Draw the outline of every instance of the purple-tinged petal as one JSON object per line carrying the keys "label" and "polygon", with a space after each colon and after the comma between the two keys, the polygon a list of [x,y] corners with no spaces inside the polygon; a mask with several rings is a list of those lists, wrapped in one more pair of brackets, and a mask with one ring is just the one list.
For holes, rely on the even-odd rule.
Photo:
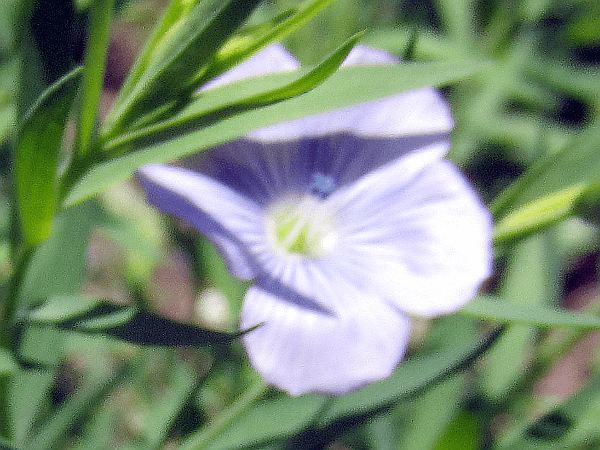
{"label": "purple-tinged petal", "polygon": [[[442,157],[449,148],[449,134],[453,124],[449,108],[443,97],[433,87],[404,93],[376,101],[279,124],[253,131],[245,138],[190,157],[183,162],[184,166],[214,178],[258,203],[267,204],[283,194],[302,193],[313,183],[315,177],[328,177],[336,189],[351,183],[371,171],[421,148],[436,148]],[[258,73],[272,70],[275,66],[292,67],[291,56],[279,45],[269,47],[245,62],[231,79]],[[372,64],[392,64],[398,60],[385,52],[358,45],[349,54],[345,65]]]}
{"label": "purple-tinged petal", "polygon": [[367,293],[356,290],[343,280],[329,280],[317,275],[302,282],[312,284],[312,289],[324,296],[335,296],[339,304],[345,303],[345,308],[333,315],[311,310],[282,300],[276,291],[263,289],[260,280],[248,291],[243,306],[240,326],[244,329],[260,324],[258,328],[244,335],[242,339],[252,364],[261,374],[266,382],[295,395],[310,392],[334,395],[342,394],[389,376],[403,356],[407,345],[410,332],[410,323],[407,317]]}
{"label": "purple-tinged petal", "polygon": [[225,257],[233,274],[241,279],[249,279],[256,275],[256,270],[248,253],[252,250],[260,252],[266,246],[263,223],[263,213],[260,206],[211,178],[181,168],[162,165],[146,165],[137,172],[137,177],[146,194],[148,201],[163,212],[173,214],[188,222],[215,242]]}
{"label": "purple-tinged petal", "polygon": [[384,138],[414,136],[447,133],[453,128],[453,122],[449,107],[439,92],[432,88],[422,88],[378,100],[273,125],[250,132],[248,138],[261,142],[275,142],[295,140],[310,137],[320,137],[345,133],[363,137]]}
{"label": "purple-tinged petal", "polygon": [[181,161],[181,166],[216,180],[257,203],[264,205],[281,196],[285,193],[305,190],[304,178],[300,175],[293,164],[294,152],[287,148],[276,145],[266,145],[242,139],[221,146],[210,150],[193,155]]}
{"label": "purple-tinged petal", "polygon": [[386,65],[399,63],[401,60],[382,50],[369,47],[362,45],[356,45],[351,51],[343,62],[342,66],[353,66],[376,65]]}
{"label": "purple-tinged petal", "polygon": [[[350,184],[371,171],[399,158],[409,156],[413,153],[428,154],[435,159],[443,157],[449,148],[449,135],[452,124],[449,108],[440,95],[433,89],[422,89],[369,104],[359,105],[348,110],[340,110],[277,125],[252,132],[249,139],[242,139],[193,156],[184,161],[185,166],[221,181],[237,191],[260,203],[267,203],[284,193],[300,193],[310,186],[315,176],[330,177],[336,189]],[[381,135],[369,137],[361,133],[361,129],[377,132],[379,126]],[[282,133],[280,142],[271,141],[273,129],[276,133]],[[267,142],[255,141],[256,133],[263,134]],[[381,128],[391,127],[388,134]],[[395,136],[391,128],[400,134]]]}
{"label": "purple-tinged petal", "polygon": [[439,135],[413,136],[400,139],[374,139],[362,138],[346,134],[323,138],[303,139],[297,141],[263,144],[246,140],[239,140],[208,151],[193,155],[182,162],[183,166],[215,179],[260,204],[267,204],[287,194],[304,194],[317,177],[322,176],[331,178],[334,190],[354,182],[371,171],[402,157],[406,158],[419,168],[442,157],[449,148],[448,133]]}
{"label": "purple-tinged petal", "polygon": [[456,311],[474,296],[482,281],[490,275],[492,262],[492,249],[491,240],[492,224],[490,215],[462,174],[449,161],[437,161],[407,175],[408,162],[403,158],[395,163],[375,171],[348,188],[337,192],[327,200],[336,209],[341,229],[340,243],[336,251],[329,256],[328,261],[341,266],[339,271],[349,273],[363,271],[363,288],[379,293],[402,311],[425,316],[435,316]]}

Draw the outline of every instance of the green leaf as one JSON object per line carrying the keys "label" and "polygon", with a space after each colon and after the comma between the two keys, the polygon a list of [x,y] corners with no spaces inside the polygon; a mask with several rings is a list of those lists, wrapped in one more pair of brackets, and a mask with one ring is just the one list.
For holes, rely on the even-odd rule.
{"label": "green leaf", "polygon": [[163,388],[167,393],[160,402],[154,402],[153,406],[144,422],[146,431],[145,436],[146,444],[145,448],[161,448],[161,445],[165,440],[171,427],[176,419],[178,414],[192,394],[197,386],[196,375],[191,369],[182,364],[176,364],[171,368],[169,379],[170,383]]}
{"label": "green leaf", "polygon": [[521,323],[533,325],[542,328],[552,328],[557,327],[593,330],[600,329],[600,318],[594,315],[583,313],[574,313],[545,306],[539,305],[531,305],[510,303],[498,298],[487,296],[478,296],[460,310],[460,314],[466,314],[487,321],[499,323]]}
{"label": "green leaf", "polygon": [[[556,294],[552,289],[557,275],[554,271],[553,256],[553,241],[545,234],[537,234],[517,244],[509,258],[499,292],[506,308],[515,307],[515,309],[551,309],[547,305],[552,304]],[[506,395],[525,370],[523,362],[534,351],[537,329],[528,323],[511,323],[493,348],[482,359],[480,387],[488,397],[498,399]]]}
{"label": "green leaf", "polygon": [[[577,198],[577,193],[594,184],[598,181],[600,172],[600,154],[599,150],[600,134],[600,120],[597,120],[569,142],[562,150],[548,154],[531,167],[497,198],[490,206],[493,215],[498,219],[508,215],[512,210],[524,208],[534,208],[544,205],[545,215],[551,214],[554,209],[559,214],[567,208],[571,207]],[[544,204],[545,201],[552,204]]]}
{"label": "green leaf", "polygon": [[286,19],[274,26],[253,27],[254,33],[243,33],[238,36],[234,36],[218,51],[213,62],[197,80],[197,86],[201,85],[209,80],[230,69],[261,49],[272,43],[279,41],[304,25],[336,0],[314,0],[303,2],[300,7],[286,13]]}
{"label": "green leaf", "polygon": [[480,427],[476,415],[470,412],[461,412],[452,422],[436,444],[433,450],[476,450],[480,448],[481,437],[479,430]]}
{"label": "green leaf", "polygon": [[181,33],[180,28],[184,25],[189,14],[201,0],[171,0],[164,13],[160,21],[154,29],[152,34],[129,72],[127,77],[120,89],[118,98],[115,101],[114,107],[118,107],[122,103],[123,99],[129,95],[139,80],[151,63],[163,55],[165,45],[170,39],[174,39],[177,33]]}
{"label": "green leaf", "polygon": [[473,42],[473,26],[472,22],[474,19],[472,8],[472,0],[457,0],[451,1],[435,0],[434,3],[439,11],[443,22],[443,28],[449,36],[454,38],[453,41],[457,46],[459,45],[465,49]]}
{"label": "green leaf", "polygon": [[[85,258],[88,247],[88,240],[92,229],[98,222],[101,212],[96,202],[85,202],[56,216],[52,235],[38,247],[30,262],[28,269],[20,286],[19,301],[15,308],[20,313],[39,303],[40,300],[54,295],[73,294],[81,288],[81,281],[86,268]],[[44,371],[22,371],[14,379],[12,388],[13,396],[12,406],[17,438],[23,436],[31,427],[38,409],[44,402],[48,387],[52,382],[54,377],[52,373]],[[50,364],[57,364],[63,355],[63,340],[59,333],[46,333],[42,330],[31,329],[19,334],[20,342],[13,342],[21,356],[38,360],[38,355],[43,357],[40,361]]]}
{"label": "green leaf", "polygon": [[45,91],[27,114],[18,130],[14,166],[18,207],[24,239],[27,244],[34,245],[46,239],[51,234],[51,224],[54,216],[58,190],[57,175],[57,163],[67,117],[81,77],[81,69],[76,69],[59,80]]}
{"label": "green leaf", "polygon": [[19,309],[26,308],[42,299],[47,298],[53,295],[72,294],[80,289],[82,280],[85,270],[85,259],[88,248],[88,241],[93,227],[97,225],[104,214],[96,202],[83,203],[56,216],[53,234],[39,246],[33,256],[22,284],[19,297],[23,304]]}
{"label": "green leaf", "polygon": [[71,295],[59,295],[50,297],[44,304],[30,313],[28,319],[34,321],[42,323],[58,323],[73,319],[83,315],[94,308],[101,301],[89,296]]}
{"label": "green leaf", "polygon": [[35,310],[27,317],[29,322],[39,324],[47,324],[65,330],[87,333],[112,336],[139,345],[166,346],[192,346],[225,343],[239,337],[239,333],[224,333],[208,330],[188,324],[176,321],[133,307],[97,299],[74,296],[59,296],[50,298],[42,307]]}
{"label": "green leaf", "polygon": [[214,105],[207,104],[206,94],[201,94],[199,101],[192,104],[174,118],[133,132],[106,144],[105,150],[110,153],[122,146],[139,146],[146,142],[156,143],[178,135],[184,132],[189,132],[209,126],[214,123],[243,112],[263,107],[301,95],[313,89],[334,73],[343,62],[362,34],[358,34],[350,39],[322,63],[297,79],[283,86],[262,92],[242,98],[235,98],[232,102],[223,103],[228,96],[220,97],[220,104]]}
{"label": "green leaf", "polygon": [[273,401],[268,401],[254,406],[235,423],[209,445],[205,445],[200,434],[199,439],[193,438],[183,443],[182,450],[226,450],[250,447],[257,444],[283,438],[299,433],[313,422],[315,416],[327,403],[327,397],[309,395],[305,395],[298,397],[288,397]]}
{"label": "green leaf", "polygon": [[[430,388],[404,403],[393,408],[390,415],[403,410],[403,416],[410,418],[397,434],[399,440],[393,448],[399,450],[431,449],[452,420],[453,416],[458,413],[463,396],[465,383],[469,375],[468,373],[460,373],[434,384]],[[424,344],[425,348],[429,346],[442,350],[462,347],[479,333],[479,324],[469,318],[455,314],[436,320]]]}
{"label": "green leaf", "polygon": [[489,206],[497,222],[494,232],[494,238],[496,244],[511,243],[518,239],[528,236],[575,214],[582,214],[587,218],[598,221],[596,205],[590,205],[585,202],[593,199],[600,180],[600,156],[598,144],[600,140],[600,120],[597,120],[568,143],[562,150],[547,155],[521,176]]}
{"label": "green leaf", "polygon": [[439,383],[426,392],[419,396],[410,412],[411,419],[402,433],[401,444],[396,446],[397,450],[431,449],[439,438],[441,434],[451,421],[459,406],[463,395],[462,388],[465,382],[464,376],[456,376]]}
{"label": "green leaf", "polygon": [[[73,205],[101,191],[112,184],[130,177],[138,167],[151,163],[163,163],[204,150],[237,138],[254,129],[280,122],[382,98],[405,91],[425,86],[448,84],[477,73],[482,67],[453,62],[437,62],[431,63],[384,66],[347,67],[339,70],[320,86],[301,96],[257,110],[244,112],[203,129],[175,137],[169,141],[152,144],[138,151],[96,166],[89,171],[71,190],[64,201],[64,206]],[[206,108],[249,97],[246,88],[254,87],[256,93],[264,92],[263,82],[277,80],[279,88],[293,80],[293,75],[281,74],[257,79],[252,79],[208,91],[197,102],[205,102]]]}
{"label": "green leaf", "polygon": [[[231,36],[215,54],[216,49],[207,49],[212,52],[200,64],[197,58],[202,55],[191,53],[195,58],[194,75],[191,79],[188,73],[181,78],[186,82],[175,83],[174,74],[161,75],[160,87],[164,88],[167,79],[173,84],[166,99],[175,100],[173,93],[184,92],[186,96],[205,83],[233,67],[268,45],[282,39],[306,23],[336,0],[313,0],[302,3],[300,7],[289,11],[274,23],[269,23],[251,27],[237,35]],[[155,69],[149,65],[151,60],[159,64],[161,59],[170,58],[171,48],[177,44],[177,38],[172,38],[173,33],[172,28],[184,28],[203,18],[206,12],[191,11],[189,4],[183,4],[175,0],[170,6],[128,79],[117,100],[115,110],[107,120],[108,128],[112,128],[113,123],[132,120],[121,117],[128,106],[120,110],[121,99],[131,94],[134,82],[138,82],[142,76],[142,71],[147,68],[149,74]],[[231,11],[221,11],[216,19],[227,21],[229,13],[240,6],[231,5]],[[193,33],[198,27],[193,25],[191,29],[184,29],[184,35]],[[178,70],[181,63],[169,63]],[[216,37],[212,28],[208,33],[210,37]],[[215,23],[209,25],[218,29],[222,25]],[[207,50],[205,41],[197,41],[202,43],[203,50]],[[144,87],[145,92],[151,92],[154,97],[160,97]],[[172,27],[167,35],[166,29],[169,24]],[[185,14],[190,13],[190,17],[185,22]],[[160,98],[160,104],[164,104],[164,98]],[[208,5],[208,11],[215,7]],[[134,119],[140,114],[134,114]],[[109,131],[110,136],[115,134]],[[231,35],[235,29],[231,29]]]}
{"label": "green leaf", "polygon": [[578,183],[528,203],[511,211],[495,224],[493,235],[495,245],[513,242],[518,239],[522,239],[535,233],[550,225],[554,224],[573,215],[581,197],[586,192],[585,183]]}
{"label": "green leaf", "polygon": [[134,121],[141,115],[166,104],[177,102],[189,96],[196,88],[192,80],[200,69],[208,64],[225,41],[236,31],[262,0],[204,0],[196,5],[187,15],[185,22],[176,28],[174,37],[167,33],[162,34],[158,43],[160,52],[158,58],[152,60],[122,103],[115,105],[114,110],[106,120],[106,127],[111,135],[124,124]]}

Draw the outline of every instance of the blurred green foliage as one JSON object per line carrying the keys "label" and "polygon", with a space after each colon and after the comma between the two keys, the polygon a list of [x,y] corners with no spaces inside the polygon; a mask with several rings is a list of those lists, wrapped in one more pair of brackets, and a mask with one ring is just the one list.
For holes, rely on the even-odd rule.
{"label": "blurred green foliage", "polygon": [[[116,104],[135,121],[114,112],[104,124],[95,107],[116,94],[119,66],[132,64],[136,43],[148,38],[167,2],[155,0],[117,2],[113,10],[102,13],[103,1],[0,0],[0,268],[1,292],[15,303],[4,303],[3,343],[11,343],[0,350],[0,402],[11,414],[0,417],[0,434],[13,437],[0,441],[0,448],[46,449],[267,448],[386,450],[596,448],[600,439],[598,362],[587,355],[575,359],[581,378],[557,363],[598,326],[598,195],[600,160],[600,3],[594,0],[338,0],[305,25],[307,3],[289,0],[266,1],[253,12],[248,8],[217,35],[187,19],[225,11],[236,2],[195,3],[176,0],[152,43],[176,36],[180,53],[165,54],[148,47]],[[347,99],[331,98],[376,71],[337,76],[339,92],[332,84],[269,110],[241,111],[255,96],[287,91],[298,79],[282,76],[258,85],[242,85],[251,91],[224,90],[208,101],[193,97],[202,73],[219,74],[250,53],[249,47],[229,47],[215,61],[210,58],[247,17],[251,26],[243,37],[260,46],[281,36],[264,31],[302,25],[283,42],[307,66],[318,64],[328,76],[338,63],[325,59],[357,33],[366,30],[362,43],[387,50],[410,64],[403,75],[380,72],[377,95],[422,83],[440,84],[457,120],[450,156],[474,181],[496,218],[497,271],[484,296],[460,313],[423,324],[428,333],[416,333],[409,357],[391,378],[335,400],[313,395],[291,398],[264,386],[248,363],[238,341],[188,348],[145,346],[58,328],[59,321],[36,321],[48,299],[66,295],[74,302],[62,302],[60,314],[83,318],[79,295],[131,304],[140,310],[228,333],[234,331],[246,284],[231,277],[214,248],[184,224],[161,217],[145,205],[132,182],[121,182],[143,163],[168,160],[239,136],[256,126],[312,112]],[[84,60],[87,27],[112,39],[107,49],[98,37],[100,53],[108,49],[104,91],[100,91],[102,75],[92,79],[84,115],[54,101],[60,130],[50,140],[63,145],[36,171],[36,144],[32,145],[20,189],[51,198],[54,206],[38,216],[35,208],[25,212],[35,231],[37,219],[52,223],[52,234],[32,253],[20,252],[12,164],[17,125],[27,132],[25,113],[45,89]],[[145,77],[156,84],[168,79],[172,84],[158,96],[136,83]],[[81,148],[68,152],[76,122],[87,130]],[[94,77],[104,70],[103,55],[86,62]],[[170,133],[162,143],[144,127],[157,124]],[[553,382],[570,388],[556,393],[545,386]],[[89,25],[90,10],[101,15],[97,26]],[[31,232],[28,243],[34,245],[44,237]],[[212,37],[205,56],[195,54]],[[587,315],[571,314],[566,309],[586,309]],[[35,182],[52,187],[35,193]],[[506,327],[489,334],[495,321]],[[147,140],[129,139],[137,133]],[[219,125],[230,114],[228,126]]]}

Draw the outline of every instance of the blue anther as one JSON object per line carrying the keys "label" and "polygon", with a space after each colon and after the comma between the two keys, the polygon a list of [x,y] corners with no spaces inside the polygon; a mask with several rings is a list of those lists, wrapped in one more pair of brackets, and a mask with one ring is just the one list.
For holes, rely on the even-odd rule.
{"label": "blue anther", "polygon": [[325,198],[329,195],[336,189],[336,185],[333,177],[318,172],[312,174],[312,182],[308,188],[307,191],[321,198]]}

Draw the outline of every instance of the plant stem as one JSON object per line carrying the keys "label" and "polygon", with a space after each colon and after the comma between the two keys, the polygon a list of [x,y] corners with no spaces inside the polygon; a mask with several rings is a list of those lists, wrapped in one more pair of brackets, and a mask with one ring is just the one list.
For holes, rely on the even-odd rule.
{"label": "plant stem", "polygon": [[265,392],[268,387],[261,378],[253,384],[237,399],[225,410],[210,423],[185,441],[180,448],[180,450],[201,450],[205,448],[217,438]]}
{"label": "plant stem", "polygon": [[92,139],[97,119],[98,107],[103,85],[106,58],[114,0],[95,0],[91,6],[90,23],[85,59],[85,65],[82,86],[82,99],[79,114],[76,145],[76,158],[86,158],[90,152]]}
{"label": "plant stem", "polygon": [[[17,258],[15,266],[8,283],[8,293],[3,302],[0,317],[0,348],[12,352],[13,340],[13,331],[17,310],[19,289],[32,255],[35,251],[35,248],[29,248],[22,251]],[[3,376],[0,375],[0,437],[9,440],[13,439],[14,433],[10,403],[10,373]]]}

